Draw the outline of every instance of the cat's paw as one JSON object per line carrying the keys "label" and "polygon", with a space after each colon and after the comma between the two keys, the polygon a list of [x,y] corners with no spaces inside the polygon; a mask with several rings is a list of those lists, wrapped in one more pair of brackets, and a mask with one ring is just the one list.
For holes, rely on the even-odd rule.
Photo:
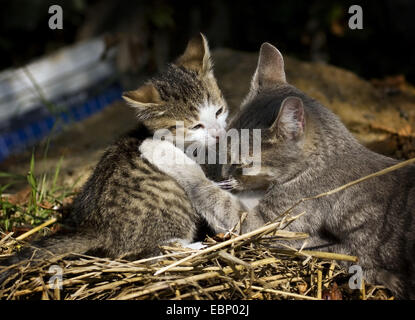
{"label": "cat's paw", "polygon": [[225,190],[230,191],[238,187],[239,184],[237,180],[232,177],[228,178],[230,179],[220,181],[218,182],[213,182],[222,189]]}
{"label": "cat's paw", "polygon": [[204,176],[203,170],[200,167],[194,160],[190,158],[180,149],[174,146],[171,142],[158,140],[154,140],[150,138],[143,141],[139,149],[141,156],[157,167],[161,171],[171,176],[180,182],[179,180],[186,180]]}
{"label": "cat's paw", "polygon": [[154,140],[150,138],[143,141],[139,148],[142,157],[146,158],[148,161],[157,166],[166,165],[181,165],[179,164],[189,165],[196,164],[193,160],[188,157],[183,151],[176,147],[170,142],[162,140]]}

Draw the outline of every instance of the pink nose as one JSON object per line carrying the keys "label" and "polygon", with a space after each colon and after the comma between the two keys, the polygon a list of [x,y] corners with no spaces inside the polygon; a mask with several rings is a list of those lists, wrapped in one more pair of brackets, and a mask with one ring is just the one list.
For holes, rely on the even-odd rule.
{"label": "pink nose", "polygon": [[212,129],[210,132],[210,133],[212,137],[216,138],[216,141],[219,141],[220,137],[224,134],[224,130],[220,129]]}

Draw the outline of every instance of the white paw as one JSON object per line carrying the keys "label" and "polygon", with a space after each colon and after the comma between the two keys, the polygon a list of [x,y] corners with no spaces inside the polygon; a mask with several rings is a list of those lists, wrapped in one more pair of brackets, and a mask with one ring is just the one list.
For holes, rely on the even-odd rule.
{"label": "white paw", "polygon": [[203,244],[203,243],[199,241],[199,242],[188,243],[188,244],[183,245],[183,247],[195,250],[200,250],[206,248],[207,246]]}
{"label": "white paw", "polygon": [[166,141],[156,140],[149,138],[142,142],[139,148],[142,156],[155,165],[170,165],[174,164],[181,165],[189,165],[196,163],[186,155],[183,151],[176,147],[170,142]]}
{"label": "white paw", "polygon": [[185,154],[182,150],[174,146],[171,142],[158,140],[149,139],[144,140],[139,148],[142,157],[146,159],[160,170],[176,179],[176,180],[193,178],[201,175],[204,176],[203,172],[199,165]]}
{"label": "white paw", "polygon": [[182,247],[184,248],[188,248],[194,250],[200,250],[208,246],[204,245],[201,241],[197,242],[191,242],[188,240],[186,239],[174,238],[167,241],[166,240],[166,244],[173,244],[177,243],[178,244]]}

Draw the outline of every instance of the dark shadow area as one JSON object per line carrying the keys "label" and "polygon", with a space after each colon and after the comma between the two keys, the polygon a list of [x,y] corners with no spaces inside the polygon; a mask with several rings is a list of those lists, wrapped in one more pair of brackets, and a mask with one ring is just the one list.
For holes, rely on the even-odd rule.
{"label": "dark shadow area", "polygon": [[[201,31],[206,34],[212,47],[224,47],[247,51],[257,51],[262,42],[268,41],[277,45],[283,53],[295,56],[304,60],[322,61],[351,70],[368,79],[400,74],[404,75],[410,83],[415,81],[415,67],[411,60],[415,53],[414,39],[415,27],[412,16],[415,8],[415,3],[409,0],[355,1],[252,1],[242,0],[237,2],[216,0],[201,3],[192,1],[120,1],[106,0],[40,1],[19,0],[2,2],[0,17],[0,69],[21,65],[32,59],[64,45],[105,33],[109,35],[110,42],[122,34],[129,38],[128,49],[136,55],[129,68],[151,68],[157,67],[179,54],[191,34]],[[48,7],[53,4],[59,4],[63,7],[64,25],[63,30],[49,30],[48,25]],[[350,5],[361,4],[363,11],[363,30],[351,30],[348,26]]]}

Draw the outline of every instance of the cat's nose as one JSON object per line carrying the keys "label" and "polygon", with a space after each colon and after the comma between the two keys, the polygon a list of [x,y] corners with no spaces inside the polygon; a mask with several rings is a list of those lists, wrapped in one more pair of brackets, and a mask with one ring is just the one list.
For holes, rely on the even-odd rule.
{"label": "cat's nose", "polygon": [[211,133],[212,137],[216,138],[216,141],[219,141],[220,137],[224,135],[225,131],[226,130],[220,129],[212,129]]}
{"label": "cat's nose", "polygon": [[209,131],[210,135],[214,138],[218,138],[219,136],[219,131],[216,129],[210,129]]}

